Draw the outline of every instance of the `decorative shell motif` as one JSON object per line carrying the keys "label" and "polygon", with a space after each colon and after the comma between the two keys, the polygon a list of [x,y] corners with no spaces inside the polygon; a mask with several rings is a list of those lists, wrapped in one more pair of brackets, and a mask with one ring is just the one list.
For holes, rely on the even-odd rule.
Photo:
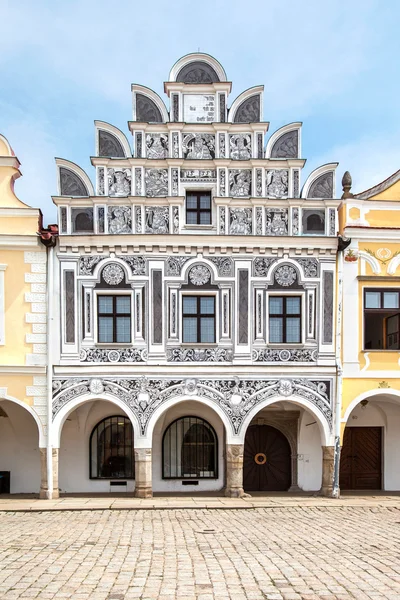
{"label": "decorative shell motif", "polygon": [[198,286],[205,285],[209,281],[211,276],[210,272],[208,268],[202,265],[196,265],[190,270],[189,275],[190,282]]}
{"label": "decorative shell motif", "polygon": [[295,269],[291,266],[287,265],[283,265],[276,270],[275,275],[275,279],[278,284],[284,287],[287,287],[291,285],[295,282],[297,277]]}
{"label": "decorative shell motif", "polygon": [[108,264],[103,270],[103,278],[105,282],[109,285],[118,285],[124,278],[124,271],[119,265],[115,264]]}

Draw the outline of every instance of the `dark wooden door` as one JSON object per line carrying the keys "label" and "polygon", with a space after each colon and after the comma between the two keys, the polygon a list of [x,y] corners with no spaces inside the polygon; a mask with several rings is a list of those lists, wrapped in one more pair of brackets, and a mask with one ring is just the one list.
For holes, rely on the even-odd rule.
{"label": "dark wooden door", "polygon": [[340,463],[340,488],[344,490],[348,489],[357,490],[377,490],[382,488],[382,475],[381,471],[382,455],[382,427],[346,427],[344,437]]}
{"label": "dark wooden door", "polygon": [[279,431],[272,426],[264,425],[251,425],[248,429],[245,437],[244,454],[244,471],[243,475],[244,483],[244,489],[247,491],[287,491],[291,484],[291,453],[290,446],[286,437]]}

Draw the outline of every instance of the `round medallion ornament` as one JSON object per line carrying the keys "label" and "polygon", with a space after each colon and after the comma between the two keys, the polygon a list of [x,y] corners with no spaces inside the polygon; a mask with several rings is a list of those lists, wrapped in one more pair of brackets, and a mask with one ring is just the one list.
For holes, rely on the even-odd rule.
{"label": "round medallion ornament", "polygon": [[258,453],[254,456],[254,460],[257,465],[262,465],[266,463],[267,461],[266,455],[263,453]]}
{"label": "round medallion ornament", "polygon": [[198,286],[205,285],[209,281],[211,276],[210,272],[208,268],[202,265],[196,265],[190,270],[189,275],[190,282]]}
{"label": "round medallion ornament", "polygon": [[124,277],[124,272],[122,268],[117,264],[113,264],[108,265],[104,268],[102,273],[104,281],[109,285],[117,285],[123,281]]}
{"label": "round medallion ornament", "polygon": [[290,380],[283,380],[280,382],[279,389],[279,394],[283,396],[290,396],[293,392],[293,386]]}
{"label": "round medallion ornament", "polygon": [[279,357],[282,362],[286,362],[290,360],[291,356],[291,352],[289,350],[285,349],[279,352]]}
{"label": "round medallion ornament", "polygon": [[275,279],[278,284],[284,287],[287,287],[293,284],[296,280],[297,276],[296,271],[292,266],[288,265],[284,265],[280,267],[275,271]]}
{"label": "round medallion ornament", "polygon": [[196,393],[197,391],[197,383],[196,379],[187,379],[185,385],[185,392],[190,395]]}
{"label": "round medallion ornament", "polygon": [[82,349],[80,352],[80,361],[85,361],[87,356],[87,354],[86,350]]}
{"label": "round medallion ornament", "polygon": [[89,387],[90,392],[93,394],[100,394],[104,391],[104,387],[100,379],[94,379],[92,380],[91,381]]}
{"label": "round medallion ornament", "polygon": [[108,354],[107,356],[109,361],[114,363],[119,361],[120,357],[120,352],[116,350],[111,350]]}

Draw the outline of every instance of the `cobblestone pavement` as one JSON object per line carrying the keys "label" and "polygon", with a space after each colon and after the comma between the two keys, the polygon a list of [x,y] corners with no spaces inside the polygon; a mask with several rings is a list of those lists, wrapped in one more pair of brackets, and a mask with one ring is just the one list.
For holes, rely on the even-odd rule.
{"label": "cobblestone pavement", "polygon": [[0,599],[23,598],[92,600],[173,600],[248,600],[302,600],[366,598],[400,599],[400,509],[395,507],[287,507],[240,510],[115,510],[48,512],[0,512]]}

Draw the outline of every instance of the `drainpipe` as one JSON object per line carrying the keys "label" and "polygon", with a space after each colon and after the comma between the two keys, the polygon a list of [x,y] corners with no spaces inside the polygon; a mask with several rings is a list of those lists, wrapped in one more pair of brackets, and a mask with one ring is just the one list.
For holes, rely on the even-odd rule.
{"label": "drainpipe", "polygon": [[52,444],[51,434],[52,422],[52,374],[53,370],[52,357],[52,341],[53,313],[54,274],[53,258],[54,256],[54,246],[48,247],[48,281],[47,288],[48,292],[47,303],[47,462],[47,482],[48,490],[47,495],[48,499],[52,499],[53,495],[53,467]]}

